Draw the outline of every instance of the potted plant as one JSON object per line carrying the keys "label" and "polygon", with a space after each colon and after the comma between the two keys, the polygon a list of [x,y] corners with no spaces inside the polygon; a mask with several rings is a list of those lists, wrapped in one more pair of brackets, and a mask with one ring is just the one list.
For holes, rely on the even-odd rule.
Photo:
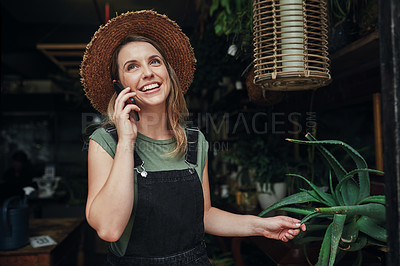
{"label": "potted plant", "polygon": [[[370,196],[370,184],[369,173],[383,173],[376,170],[368,169],[365,159],[352,147],[340,141],[332,140],[318,141],[310,134],[306,134],[307,141],[288,139],[290,142],[302,144],[314,145],[328,163],[336,179],[329,170],[330,192],[324,192],[304,177],[296,174],[289,174],[303,180],[310,186],[311,190],[305,190],[289,196],[276,203],[263,211],[258,216],[262,216],[271,211],[276,209],[303,215],[302,223],[307,223],[308,230],[299,237],[298,242],[303,244],[315,241],[322,241],[318,259],[318,265],[332,265],[340,260],[347,251],[358,251],[357,262],[362,263],[361,250],[368,245],[382,247],[386,246],[387,233],[385,227],[385,195]],[[325,146],[331,145],[340,146],[351,158],[355,164],[354,169],[346,169]]]}
{"label": "potted plant", "polygon": [[239,166],[238,176],[241,186],[250,187],[257,191],[257,197],[262,208],[264,209],[286,196],[287,188],[286,166],[284,162],[288,158],[286,149],[284,145],[275,139],[273,135],[253,135],[248,139],[242,139],[234,143],[226,157],[230,159]]}

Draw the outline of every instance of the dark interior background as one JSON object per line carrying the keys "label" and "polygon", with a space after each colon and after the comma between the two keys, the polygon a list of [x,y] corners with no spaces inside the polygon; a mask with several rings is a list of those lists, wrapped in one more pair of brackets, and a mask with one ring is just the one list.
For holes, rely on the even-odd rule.
{"label": "dark interior background", "polygon": [[[362,153],[371,168],[375,167],[375,153],[372,96],[380,91],[379,41],[377,31],[377,14],[373,13],[356,21],[348,21],[330,31],[330,45],[332,84],[314,91],[284,92],[282,98],[273,105],[259,105],[249,100],[244,73],[252,60],[251,47],[237,58],[227,55],[228,48],[235,40],[229,36],[216,36],[213,25],[214,19],[208,15],[212,0],[185,1],[181,0],[158,1],[154,0],[115,0],[109,2],[110,18],[130,10],[152,9],[164,14],[177,22],[190,39],[198,61],[193,84],[186,96],[191,118],[201,129],[210,143],[210,171],[212,191],[215,192],[217,205],[219,185],[225,182],[231,171],[238,170],[224,160],[223,154],[237,141],[252,138],[245,126],[251,127],[255,117],[264,117],[266,120],[257,120],[259,130],[265,130],[263,137],[272,136],[276,143],[287,155],[281,163],[293,166],[297,163],[293,158],[295,152],[292,144],[284,141],[285,137],[294,137],[292,115],[296,115],[302,129],[296,136],[302,139],[312,122],[318,125],[318,139],[340,139],[350,144]],[[22,149],[28,156],[32,165],[32,172],[35,177],[42,176],[46,164],[55,164],[56,175],[62,178],[54,201],[34,203],[32,217],[47,217],[83,216],[87,190],[87,158],[86,143],[89,126],[100,122],[102,118],[90,105],[82,90],[78,73],[82,49],[73,49],[74,55],[58,59],[71,63],[63,69],[37,48],[40,44],[87,44],[96,30],[104,23],[106,0],[64,0],[19,1],[1,0],[1,90],[0,173],[4,173],[10,166],[12,154]],[[90,246],[97,252],[104,252],[104,246],[91,233]],[[226,133],[220,132],[219,127],[225,120],[228,116],[229,125]],[[307,148],[300,148],[300,157],[307,161]],[[379,184],[384,181],[378,176],[375,180],[380,192]],[[327,179],[321,176],[320,185],[326,184]],[[235,88],[238,81],[242,84],[242,89]],[[365,1],[377,6],[378,1]]]}

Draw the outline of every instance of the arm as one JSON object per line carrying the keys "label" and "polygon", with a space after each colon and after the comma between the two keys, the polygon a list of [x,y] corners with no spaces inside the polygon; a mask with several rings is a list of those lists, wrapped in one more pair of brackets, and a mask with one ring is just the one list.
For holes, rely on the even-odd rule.
{"label": "arm", "polygon": [[90,139],[88,157],[88,195],[86,209],[86,215],[88,223],[96,230],[100,238],[109,242],[113,242],[119,239],[129,220],[132,210],[134,195],[134,165],[132,153],[133,153],[133,145],[129,145],[124,147],[118,143],[114,161],[111,157],[99,144]]}
{"label": "arm", "polygon": [[136,121],[128,115],[133,110],[141,110],[135,105],[131,104],[124,106],[127,98],[135,96],[135,93],[129,93],[127,88],[116,98],[115,107],[114,119],[118,134],[119,139],[115,153],[114,160],[96,141],[90,140],[88,155],[88,195],[86,209],[86,215],[88,223],[96,230],[99,237],[106,241],[113,242],[118,240],[122,234],[130,218],[132,210],[134,198],[134,159],[133,154],[137,133]]}
{"label": "arm", "polygon": [[242,215],[230,213],[211,206],[209,186],[208,169],[208,159],[203,172],[204,215],[205,231],[208,233],[221,236],[264,236],[269,238],[281,240],[285,242],[291,239],[300,232],[300,229],[304,231],[306,229],[304,224],[300,225],[300,221],[296,219],[284,216],[280,216],[265,218],[258,217],[253,215]]}

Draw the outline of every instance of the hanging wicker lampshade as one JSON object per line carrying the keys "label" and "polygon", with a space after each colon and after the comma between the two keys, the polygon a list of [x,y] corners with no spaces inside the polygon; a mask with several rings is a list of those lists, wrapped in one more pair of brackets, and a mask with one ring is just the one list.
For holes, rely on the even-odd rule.
{"label": "hanging wicker lampshade", "polygon": [[326,0],[253,0],[254,54],[254,60],[255,72],[254,83],[263,87],[268,90],[278,90],[282,91],[291,90],[302,90],[313,89],[324,86],[330,83],[331,79],[329,71],[328,44],[328,22],[327,5]]}

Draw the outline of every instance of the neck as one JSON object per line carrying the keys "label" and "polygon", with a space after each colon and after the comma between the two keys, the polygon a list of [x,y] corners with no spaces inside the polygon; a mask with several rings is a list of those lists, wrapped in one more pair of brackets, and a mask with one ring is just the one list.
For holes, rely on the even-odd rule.
{"label": "neck", "polygon": [[171,138],[172,136],[171,132],[167,128],[167,114],[164,106],[142,109],[139,114],[141,120],[137,124],[138,132],[148,137],[155,139],[162,140]]}

